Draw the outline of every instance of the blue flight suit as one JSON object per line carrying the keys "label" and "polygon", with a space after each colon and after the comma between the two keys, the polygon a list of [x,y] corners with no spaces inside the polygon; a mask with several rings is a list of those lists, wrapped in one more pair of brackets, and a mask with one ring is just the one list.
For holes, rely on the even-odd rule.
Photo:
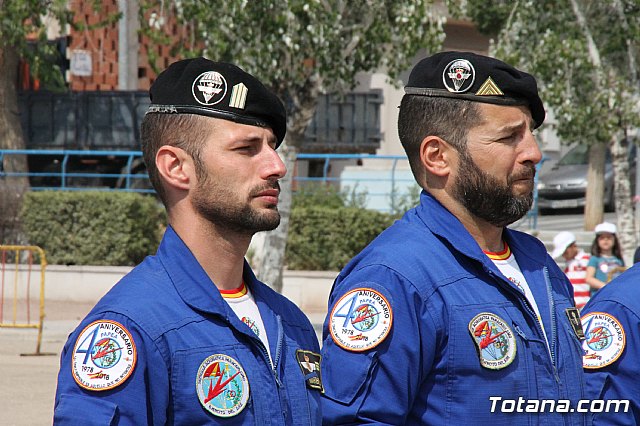
{"label": "blue flight suit", "polygon": [[[145,425],[181,424],[260,425],[320,425],[320,391],[307,387],[305,377],[295,355],[298,349],[319,353],[319,345],[313,328],[306,316],[291,302],[257,280],[249,266],[245,263],[243,278],[253,295],[268,334],[273,367],[263,343],[246,324],[242,322],[223,299],[215,286],[187,247],[170,226],[155,256],[148,257],[104,296],[71,335],[62,352],[55,404],[54,424]],[[119,385],[107,390],[87,390],[77,384],[72,374],[74,351],[87,345],[87,339],[78,340],[81,330],[96,320],[111,321],[119,324],[130,333],[138,352],[133,372]],[[227,417],[220,417],[205,409],[197,391],[197,376],[202,379],[201,365],[213,354],[233,359],[245,372],[250,395],[242,410]],[[232,397],[234,389],[227,389],[234,381],[220,372],[217,382],[213,377],[208,393],[215,396],[227,391]],[[218,373],[211,364],[207,374]]]}
{"label": "blue flight suit", "polygon": [[[565,311],[574,307],[571,284],[537,239],[521,232],[505,229],[503,236],[514,254],[537,302],[549,343],[549,349],[533,310],[521,291],[507,279],[485,254],[460,221],[424,190],[419,205],[385,231],[347,265],[336,279],[329,299],[329,311],[323,333],[323,378],[325,389],[322,401],[323,420],[326,425],[357,424],[464,425],[530,425],[534,424],[581,425],[588,421],[584,414],[572,413],[562,414],[519,412],[500,412],[502,400],[489,400],[493,396],[511,400],[570,400],[572,408],[584,396],[580,341]],[[369,289],[387,299],[392,313],[392,326],[386,337],[373,348],[361,351],[343,349],[348,342],[335,340],[329,330],[339,313],[340,321],[347,315],[341,297],[358,288]],[[479,351],[470,326],[476,316],[488,313],[504,322],[501,333],[511,329],[511,337],[502,340],[504,348],[515,349],[509,364],[492,369],[481,366]],[[536,406],[521,405],[521,410],[532,409]],[[384,306],[372,299],[372,306]]]}
{"label": "blue flight suit", "polygon": [[[636,264],[616,278],[596,293],[582,310],[583,326],[586,337],[589,341],[593,341],[593,334],[590,325],[586,320],[591,312],[605,313],[615,318],[620,324],[625,340],[624,348],[614,361],[610,356],[614,355],[608,350],[600,351],[601,356],[606,356],[609,351],[609,359],[600,360],[606,365],[599,368],[585,368],[585,376],[587,397],[592,400],[602,400],[609,401],[619,399],[629,400],[629,408],[627,412],[615,412],[615,407],[611,410],[593,414],[593,425],[640,425],[640,381],[639,377],[640,369],[639,365],[640,355],[640,266]],[[607,332],[610,338],[615,335],[616,330],[610,328]]]}

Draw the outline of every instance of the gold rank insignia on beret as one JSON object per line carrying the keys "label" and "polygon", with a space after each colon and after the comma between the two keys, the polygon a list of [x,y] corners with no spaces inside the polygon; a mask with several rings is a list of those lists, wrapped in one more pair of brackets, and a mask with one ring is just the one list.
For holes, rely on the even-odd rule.
{"label": "gold rank insignia on beret", "polygon": [[504,94],[495,83],[491,77],[488,77],[486,81],[482,85],[475,94],[478,96],[503,96]]}

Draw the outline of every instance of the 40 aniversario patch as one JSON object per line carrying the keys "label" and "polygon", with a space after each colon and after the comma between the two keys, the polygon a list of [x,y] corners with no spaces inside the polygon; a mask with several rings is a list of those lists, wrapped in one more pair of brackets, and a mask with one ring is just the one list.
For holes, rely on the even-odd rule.
{"label": "40 aniversario patch", "polygon": [[107,320],[99,320],[91,323],[81,332],[76,341],[73,352],[73,360],[71,364],[73,378],[80,387],[90,390],[99,391],[112,389],[125,382],[134,370],[137,355],[135,343],[129,331],[118,322]]}
{"label": "40 aniversario patch", "polygon": [[356,352],[369,350],[384,341],[391,329],[393,317],[391,306],[385,297],[379,292],[370,288],[358,288],[348,292],[339,299],[331,312],[329,325],[331,335],[335,343],[345,349]]}
{"label": "40 aniversario patch", "polygon": [[613,316],[609,314],[601,312],[592,312],[583,316],[581,319],[585,337],[583,344],[584,355],[583,356],[583,367],[587,369],[595,369],[607,366],[615,362],[621,355],[624,350],[626,341],[625,331],[619,321]]}

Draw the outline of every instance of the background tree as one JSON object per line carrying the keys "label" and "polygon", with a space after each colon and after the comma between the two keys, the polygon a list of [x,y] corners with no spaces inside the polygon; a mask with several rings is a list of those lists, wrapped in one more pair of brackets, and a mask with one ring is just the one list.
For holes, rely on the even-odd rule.
{"label": "background tree", "polygon": [[487,11],[485,2],[481,0],[469,0],[465,12],[477,23],[481,31],[494,34],[491,50],[493,54],[526,69],[537,77],[545,103],[552,109],[557,120],[556,132],[563,142],[590,145],[588,182],[584,224],[585,230],[593,230],[594,226],[603,220],[603,205],[605,153],[610,148],[615,178],[614,188],[620,240],[627,258],[631,256],[637,244],[629,176],[628,145],[634,142],[629,139],[640,124],[639,98],[640,88],[637,71],[640,34],[640,4],[635,0],[607,0],[595,2],[587,0],[494,1],[491,5],[492,11]]}
{"label": "background tree", "polygon": [[[62,22],[67,22],[69,17],[66,10],[64,1],[6,0],[0,0],[0,94],[0,149],[24,149],[25,145],[18,108],[17,88],[19,59],[25,59],[30,65],[34,75],[48,83],[54,79],[56,71],[47,66],[46,58],[50,58],[55,49],[47,40],[46,27],[43,22],[47,14],[58,19]],[[20,207],[23,194],[29,187],[28,178],[0,179],[0,199],[2,215],[0,226],[0,241],[17,242],[17,213]],[[0,166],[7,172],[28,172],[26,156],[6,156]],[[63,76],[58,72],[61,80]]]}
{"label": "background tree", "polygon": [[[25,141],[22,130],[19,112],[17,92],[19,61],[23,60],[28,64],[31,77],[39,81],[41,87],[51,89],[65,89],[64,78],[59,66],[60,55],[55,44],[50,41],[47,33],[52,23],[62,29],[69,24],[73,25],[73,14],[67,8],[68,0],[0,0],[0,94],[0,149],[25,149]],[[29,187],[28,178],[0,179],[0,241],[17,242],[17,213],[20,208],[22,196]],[[12,156],[4,157],[1,167],[5,172],[28,172],[26,156]],[[100,0],[91,0],[96,11],[99,11]],[[105,19],[117,20],[120,16],[111,16]]]}
{"label": "background tree", "polygon": [[[282,217],[281,225],[266,236],[260,265],[255,265],[262,280],[280,291],[282,284],[282,271],[291,202],[291,184],[296,156],[304,142],[304,132],[314,115],[319,94],[325,92],[342,92],[354,87],[357,72],[382,70],[393,78],[410,66],[411,60],[420,48],[430,51],[439,48],[444,37],[443,28],[444,18],[435,10],[432,0],[301,0],[227,1],[178,0],[162,3],[163,8],[155,1],[143,1],[141,11],[146,34],[161,43],[173,43],[174,53],[186,58],[202,54],[213,59],[234,62],[270,86],[285,103],[288,116],[286,140],[279,150],[290,173],[281,183],[282,189],[279,207]],[[175,40],[168,23],[174,19],[191,28],[190,39]]]}

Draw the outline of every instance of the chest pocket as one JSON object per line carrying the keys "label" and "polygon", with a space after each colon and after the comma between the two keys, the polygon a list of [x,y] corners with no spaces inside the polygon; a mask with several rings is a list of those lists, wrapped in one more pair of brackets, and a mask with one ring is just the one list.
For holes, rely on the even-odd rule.
{"label": "chest pocket", "polygon": [[499,416],[497,413],[490,413],[491,396],[500,396],[506,399],[535,398],[537,393],[536,376],[534,369],[534,354],[548,355],[545,343],[526,327],[524,317],[509,303],[488,303],[472,305],[454,305],[451,309],[448,343],[442,367],[446,368],[447,398],[449,415],[462,412],[476,406],[478,412]]}
{"label": "chest pocket", "polygon": [[261,381],[260,369],[248,362],[246,349],[231,345],[227,346],[204,347],[174,352],[174,359],[171,371],[171,381],[175,424],[214,424],[229,425],[252,424],[269,424],[261,415],[261,400],[255,396],[252,387]]}

